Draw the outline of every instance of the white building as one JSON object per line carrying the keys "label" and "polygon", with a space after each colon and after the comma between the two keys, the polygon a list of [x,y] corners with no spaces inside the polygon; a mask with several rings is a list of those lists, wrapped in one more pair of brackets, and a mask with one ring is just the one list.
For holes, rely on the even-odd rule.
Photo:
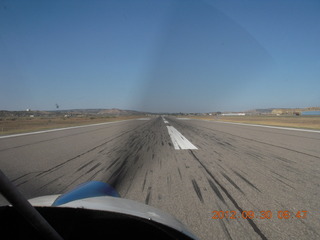
{"label": "white building", "polygon": [[225,116],[244,116],[247,114],[243,113],[223,113],[220,115]]}

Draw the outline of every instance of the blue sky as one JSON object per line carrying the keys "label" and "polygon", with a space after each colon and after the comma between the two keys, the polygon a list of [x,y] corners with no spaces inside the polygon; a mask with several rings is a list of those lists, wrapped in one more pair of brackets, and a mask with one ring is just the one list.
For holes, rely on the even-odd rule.
{"label": "blue sky", "polygon": [[155,112],[198,112],[221,111],[242,111],[256,108],[320,106],[320,1],[316,0],[261,1],[257,0],[231,1],[219,0],[169,0],[157,1],[153,0],[121,1],[15,1],[1,0],[0,8],[0,109],[9,110],[23,110],[27,108],[38,110],[54,110],[56,102],[63,109],[86,108],[112,108],[131,109]]}

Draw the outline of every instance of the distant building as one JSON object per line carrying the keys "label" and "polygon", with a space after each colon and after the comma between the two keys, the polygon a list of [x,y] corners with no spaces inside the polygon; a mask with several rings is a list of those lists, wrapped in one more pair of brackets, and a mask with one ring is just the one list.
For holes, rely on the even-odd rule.
{"label": "distant building", "polygon": [[28,108],[28,109],[25,110],[28,112],[30,112],[32,110]]}
{"label": "distant building", "polygon": [[220,115],[225,116],[244,116],[247,114],[243,113],[223,113]]}

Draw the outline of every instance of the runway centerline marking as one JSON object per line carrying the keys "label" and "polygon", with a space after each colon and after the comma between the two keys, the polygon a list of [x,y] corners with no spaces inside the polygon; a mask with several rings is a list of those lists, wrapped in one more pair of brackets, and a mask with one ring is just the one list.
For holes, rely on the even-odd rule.
{"label": "runway centerline marking", "polygon": [[162,118],[165,124],[169,124],[169,123],[163,116]]}
{"label": "runway centerline marking", "polygon": [[178,150],[183,149],[181,150],[188,149],[199,149],[195,146],[187,139],[176,129],[172,126],[167,126],[168,132],[175,149]]}

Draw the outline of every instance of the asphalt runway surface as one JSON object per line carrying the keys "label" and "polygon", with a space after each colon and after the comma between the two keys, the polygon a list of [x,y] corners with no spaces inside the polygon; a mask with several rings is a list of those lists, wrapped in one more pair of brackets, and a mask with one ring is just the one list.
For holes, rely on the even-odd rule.
{"label": "asphalt runway surface", "polygon": [[[320,133],[277,129],[168,117],[155,117],[155,118],[117,122],[101,125],[6,138],[0,138],[0,166],[2,170],[27,198],[66,192],[81,183],[92,180],[104,181],[115,187],[122,197],[149,204],[171,214],[186,225],[191,231],[201,239],[320,239]],[[1,198],[0,203],[4,204],[5,200]]]}

